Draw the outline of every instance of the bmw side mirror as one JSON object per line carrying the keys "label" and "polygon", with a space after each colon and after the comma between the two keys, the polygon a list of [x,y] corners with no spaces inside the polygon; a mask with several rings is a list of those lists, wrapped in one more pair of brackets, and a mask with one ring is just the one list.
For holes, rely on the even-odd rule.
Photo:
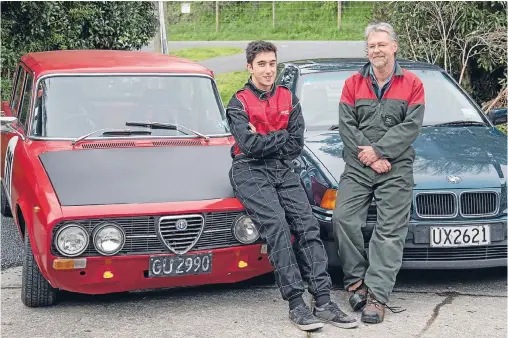
{"label": "bmw side mirror", "polygon": [[487,115],[488,117],[494,125],[499,125],[508,123],[507,122],[507,109],[508,108],[504,107],[503,108],[499,108],[490,110]]}

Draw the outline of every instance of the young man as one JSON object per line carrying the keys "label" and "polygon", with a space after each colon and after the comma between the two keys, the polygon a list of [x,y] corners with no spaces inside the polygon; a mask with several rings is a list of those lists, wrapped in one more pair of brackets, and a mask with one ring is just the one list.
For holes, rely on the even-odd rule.
{"label": "young man", "polygon": [[[233,159],[229,175],[235,195],[241,202],[259,231],[262,239],[266,241],[269,259],[275,270],[275,278],[283,299],[289,302],[289,319],[301,330],[312,331],[323,327],[327,322],[342,328],[357,327],[357,321],[343,313],[336,304],[330,301],[331,280],[327,272],[327,257],[323,244],[320,239],[320,230],[298,176],[293,172],[291,160],[298,157],[303,147],[304,121],[298,99],[286,87],[274,85],[276,73],[276,48],[271,42],[255,41],[249,44],[246,50],[247,68],[251,75],[245,86],[234,94],[227,107],[227,119],[236,142],[231,151]],[[303,300],[304,286],[300,269],[316,302],[313,314]],[[294,233],[296,253],[292,248],[291,237]]]}
{"label": "young man", "polygon": [[[344,153],[345,169],[340,179],[336,209],[332,218],[346,287],[350,294],[349,301],[354,311],[363,309],[361,320],[368,323],[381,323],[384,318],[385,305],[388,301],[401,265],[404,245],[408,229],[413,187],[413,164],[415,153],[411,145],[421,131],[424,113],[424,89],[421,80],[414,74],[400,67],[394,59],[398,48],[393,27],[386,23],[370,24],[366,30],[369,63],[359,72],[346,80],[339,106],[339,131],[345,146]],[[361,228],[366,221],[368,209],[374,196],[377,208],[377,223],[370,241],[367,260]]]}

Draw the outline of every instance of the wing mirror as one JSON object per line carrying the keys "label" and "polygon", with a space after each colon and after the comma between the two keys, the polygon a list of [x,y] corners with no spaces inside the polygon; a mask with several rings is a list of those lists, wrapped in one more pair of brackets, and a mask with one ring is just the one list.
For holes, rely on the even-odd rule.
{"label": "wing mirror", "polygon": [[487,115],[488,117],[494,125],[499,125],[506,124],[507,122],[507,109],[508,108],[504,107],[503,108],[499,108],[490,110]]}
{"label": "wing mirror", "polygon": [[[0,116],[0,123],[2,127],[6,127],[5,131],[10,131],[20,136],[20,138],[24,141],[26,137],[15,128],[11,126],[11,124],[17,122],[17,117],[7,116]],[[4,131],[4,129],[1,130]]]}
{"label": "wing mirror", "polygon": [[8,125],[17,121],[17,117],[3,116],[0,117],[0,122],[2,126]]}

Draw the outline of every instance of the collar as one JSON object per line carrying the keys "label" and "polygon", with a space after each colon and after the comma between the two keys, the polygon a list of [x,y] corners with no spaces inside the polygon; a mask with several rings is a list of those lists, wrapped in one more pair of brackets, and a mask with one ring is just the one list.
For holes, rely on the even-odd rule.
{"label": "collar", "polygon": [[[370,76],[372,67],[370,61],[364,65],[360,71],[361,74],[364,78]],[[394,73],[393,71],[392,76],[393,74],[397,76],[402,76],[405,74],[397,61],[398,60],[395,60],[394,69]]]}
{"label": "collar", "polygon": [[268,91],[264,91],[256,87],[252,80],[252,75],[251,75],[248,80],[249,81],[245,84],[245,88],[246,88],[253,92],[260,100],[264,100],[268,99],[274,95],[275,93],[276,88],[275,83],[273,84],[271,89]]}

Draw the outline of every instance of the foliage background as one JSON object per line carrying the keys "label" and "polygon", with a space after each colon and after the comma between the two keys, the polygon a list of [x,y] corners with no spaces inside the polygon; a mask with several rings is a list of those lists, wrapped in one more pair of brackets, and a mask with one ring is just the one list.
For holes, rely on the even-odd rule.
{"label": "foliage background", "polygon": [[391,22],[398,34],[401,57],[433,63],[439,65],[454,77],[473,97],[479,103],[484,103],[497,96],[502,89],[506,90],[507,68],[507,1],[391,1],[389,2],[376,2],[373,14],[373,19]]}
{"label": "foliage background", "polygon": [[1,8],[1,57],[2,99],[6,99],[10,94],[12,75],[15,70],[15,66],[21,56],[27,52],[73,49],[109,49],[126,50],[139,49],[150,41],[158,28],[155,3],[146,1],[138,2],[103,1],[92,2],[56,1],[41,2],[37,1],[2,1]]}

